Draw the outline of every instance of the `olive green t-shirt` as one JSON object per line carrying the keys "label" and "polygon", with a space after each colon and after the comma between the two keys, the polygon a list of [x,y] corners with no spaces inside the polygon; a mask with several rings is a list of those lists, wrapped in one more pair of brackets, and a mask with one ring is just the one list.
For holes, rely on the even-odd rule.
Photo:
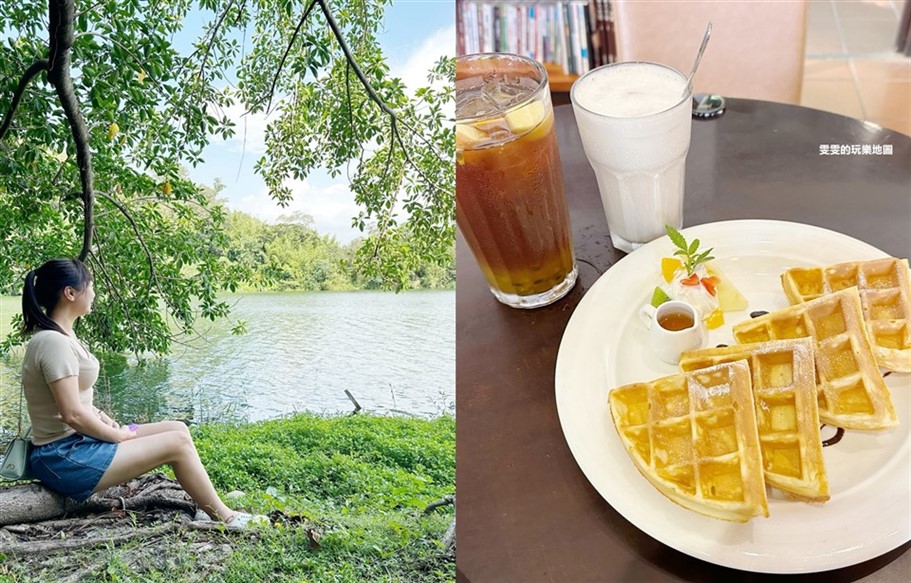
{"label": "olive green t-shirt", "polygon": [[84,407],[93,412],[93,388],[99,373],[99,362],[77,339],[53,330],[42,330],[35,333],[27,344],[23,365],[22,382],[32,427],[32,444],[43,445],[73,435],[75,430],[63,422],[49,385],[53,382],[71,376],[78,376],[79,397]]}

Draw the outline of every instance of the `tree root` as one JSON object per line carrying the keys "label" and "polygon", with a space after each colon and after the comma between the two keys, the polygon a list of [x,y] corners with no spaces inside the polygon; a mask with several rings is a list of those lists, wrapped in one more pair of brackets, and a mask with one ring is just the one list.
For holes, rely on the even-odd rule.
{"label": "tree root", "polygon": [[39,557],[62,551],[69,551],[107,544],[120,543],[133,539],[140,538],[148,540],[176,530],[180,524],[173,522],[149,528],[137,529],[127,532],[96,537],[34,541],[6,544],[0,544],[0,553],[17,556]]}
{"label": "tree root", "polygon": [[431,503],[426,506],[423,511],[423,514],[428,514],[437,508],[452,504],[455,505],[455,496],[446,496],[439,500]]}
{"label": "tree root", "polygon": [[[189,521],[185,517],[177,518],[171,516],[170,521],[151,525],[139,524],[133,518],[98,517],[66,520],[62,521],[57,520],[27,525],[17,525],[4,527],[0,532],[6,532],[25,537],[25,541],[5,542],[6,538],[0,538],[0,554],[4,554],[34,560],[62,551],[71,551],[112,544],[120,544],[133,540],[142,540],[146,544],[165,535],[178,532],[195,531],[228,535],[237,534],[257,539],[259,535],[255,530],[229,529],[223,523],[203,521]],[[90,527],[95,530],[87,532]]]}

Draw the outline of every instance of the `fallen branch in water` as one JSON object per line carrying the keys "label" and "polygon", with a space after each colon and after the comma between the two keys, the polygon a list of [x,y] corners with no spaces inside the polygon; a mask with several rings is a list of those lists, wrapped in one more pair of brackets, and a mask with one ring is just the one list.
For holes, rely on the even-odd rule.
{"label": "fallen branch in water", "polygon": [[349,390],[345,389],[344,391],[347,396],[352,403],[354,404],[355,408],[356,409],[352,412],[355,414],[362,410],[361,406],[354,397]]}

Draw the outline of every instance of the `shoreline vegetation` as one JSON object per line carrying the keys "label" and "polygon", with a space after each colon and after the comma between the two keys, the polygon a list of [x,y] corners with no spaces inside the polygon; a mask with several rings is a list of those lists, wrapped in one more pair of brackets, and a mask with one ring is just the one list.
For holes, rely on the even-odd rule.
{"label": "shoreline vegetation", "polygon": [[[366,243],[362,237],[345,244],[340,243],[333,235],[323,234],[313,228],[313,218],[300,212],[280,216],[274,223],[269,223],[242,212],[225,208],[228,216],[225,225],[226,247],[217,254],[238,277],[235,292],[286,292],[384,290],[389,289],[381,278],[364,276],[357,268],[357,252]],[[408,283],[402,290],[455,290],[454,245],[446,264],[442,266],[430,261],[418,259],[417,266],[407,274]],[[0,296],[18,296],[21,292],[22,282],[17,280],[0,287]]]}
{"label": "shoreline vegetation", "polygon": [[426,510],[435,502],[455,494],[455,419],[449,415],[428,419],[367,414],[323,416],[306,412],[287,418],[243,424],[213,423],[192,428],[198,451],[220,495],[235,494],[227,500],[230,506],[257,513],[281,512],[285,516],[298,518],[321,534],[316,544],[307,529],[289,522],[263,531],[254,537],[234,533],[206,534],[178,530],[149,540],[138,539],[119,545],[111,544],[49,556],[12,557],[0,554],[0,580],[21,582],[60,580],[81,572],[90,580],[119,581],[333,581],[438,582],[455,580],[455,555],[443,542],[454,513],[452,504]]}
{"label": "shoreline vegetation", "polygon": [[[357,270],[357,253],[365,239],[358,238],[347,244],[340,243],[334,236],[322,234],[313,228],[313,218],[300,212],[280,216],[274,223],[268,223],[240,211],[229,211],[225,231],[228,245],[221,254],[232,266],[244,275],[240,280],[237,291],[334,291],[379,290],[384,288],[384,282],[378,277],[366,277]],[[454,248],[447,265],[443,266],[422,259],[407,276],[408,284],[404,289],[455,289]]]}

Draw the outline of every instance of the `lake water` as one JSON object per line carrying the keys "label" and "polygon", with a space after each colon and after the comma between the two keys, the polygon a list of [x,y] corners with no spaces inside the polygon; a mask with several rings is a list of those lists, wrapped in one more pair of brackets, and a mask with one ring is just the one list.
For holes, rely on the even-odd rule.
{"label": "lake water", "polygon": [[[112,410],[118,420],[140,422],[172,418],[202,422],[214,420],[259,420],[279,417],[299,411],[326,413],[350,412],[355,408],[343,391],[349,390],[365,410],[380,413],[398,412],[424,417],[454,412],[455,376],[455,291],[414,291],[402,293],[348,292],[235,294],[233,317],[247,322],[247,335],[232,336],[229,322],[203,323],[200,328],[203,338],[192,341],[190,347],[174,344],[170,355],[137,365],[134,358],[105,358],[103,373],[96,386],[96,406]],[[0,362],[0,429],[12,428],[18,404],[22,350],[18,350]],[[12,311],[18,309],[18,298],[2,298],[2,330],[7,330]]]}

